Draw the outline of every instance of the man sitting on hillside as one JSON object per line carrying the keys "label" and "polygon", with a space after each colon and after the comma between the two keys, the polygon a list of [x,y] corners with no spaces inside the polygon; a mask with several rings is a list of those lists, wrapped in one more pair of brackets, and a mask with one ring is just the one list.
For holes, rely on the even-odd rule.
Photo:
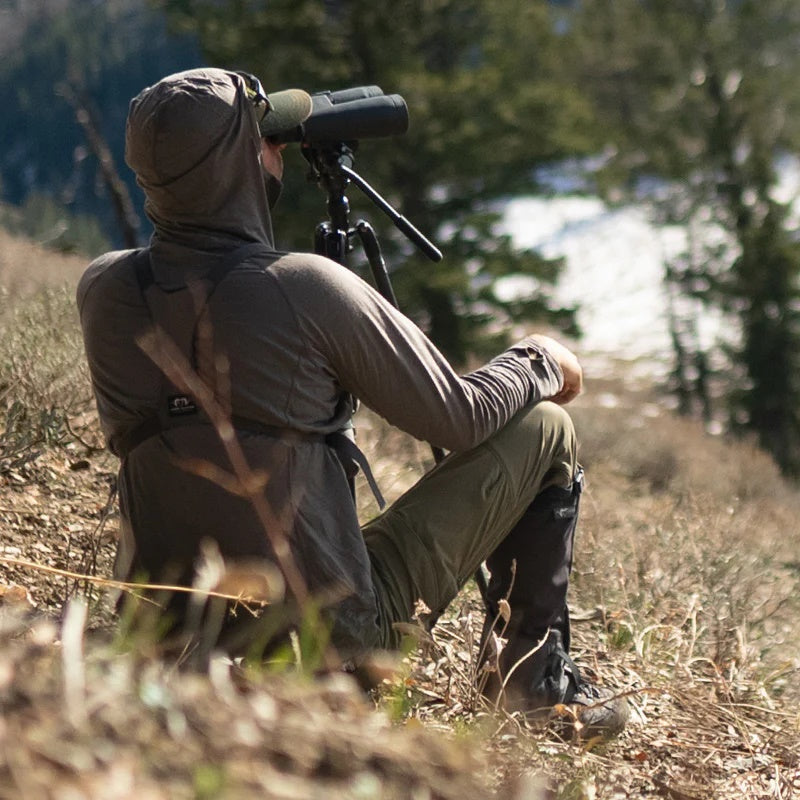
{"label": "man sitting on hillside", "polygon": [[[290,601],[302,602],[305,593],[337,599],[329,609],[333,643],[343,660],[355,663],[371,649],[398,647],[395,622],[410,621],[420,600],[438,617],[484,560],[491,571],[484,641],[488,642],[503,598],[510,604],[510,619],[496,622],[509,642],[499,657],[500,675],[528,654],[504,689],[509,706],[527,710],[573,702],[597,728],[612,731],[623,726],[628,706],[583,679],[568,656],[569,628],[566,597],[581,484],[573,425],[562,407],[582,391],[582,371],[574,354],[547,336],[530,336],[461,378],[419,329],[351,271],[318,255],[279,252],[273,244],[269,207],[283,176],[282,148],[269,137],[303,122],[312,110],[309,96],[295,89],[266,96],[255,78],[218,69],[198,69],[167,77],[132,100],[127,124],[126,157],[146,195],[146,211],[156,230],[147,249],[108,253],[91,264],[78,286],[78,304],[100,418],[111,450],[121,458],[119,506],[136,550],[124,573],[191,583],[203,542],[212,541],[227,564],[262,559],[283,568]],[[383,513],[360,528],[342,461],[330,444],[351,421],[355,397],[400,429],[451,453]],[[235,471],[225,431],[230,423],[252,476],[266,476],[255,497],[228,477]],[[168,358],[184,368],[162,370],[142,348],[143,335],[159,328],[176,352]],[[213,408],[225,408],[225,424],[215,424]]]}

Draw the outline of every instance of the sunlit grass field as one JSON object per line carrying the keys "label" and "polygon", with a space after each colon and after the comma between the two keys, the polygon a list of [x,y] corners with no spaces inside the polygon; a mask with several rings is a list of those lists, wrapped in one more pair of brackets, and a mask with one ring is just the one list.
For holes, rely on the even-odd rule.
{"label": "sunlit grass field", "polygon": [[[697,422],[675,418],[657,387],[631,377],[630,364],[587,377],[587,391],[572,407],[587,475],[573,576],[574,655],[586,673],[628,695],[634,714],[628,729],[611,743],[588,743],[488,707],[475,692],[480,604],[475,588],[469,585],[429,636],[422,635],[407,656],[376,664],[382,687],[368,695],[338,672],[308,680],[315,667],[243,670],[216,659],[201,672],[184,669],[151,638],[115,634],[107,588],[88,579],[109,577],[116,532],[115,512],[109,498],[115,463],[102,449],[82,354],[72,293],[86,259],[57,255],[0,232],[0,722],[0,798],[72,797],[479,798],[721,798],[791,798],[800,794],[800,493],[753,444],[707,435]],[[389,500],[411,485],[432,461],[429,450],[364,410],[358,417],[359,439]],[[368,489],[358,490],[362,518],[375,512]]]}

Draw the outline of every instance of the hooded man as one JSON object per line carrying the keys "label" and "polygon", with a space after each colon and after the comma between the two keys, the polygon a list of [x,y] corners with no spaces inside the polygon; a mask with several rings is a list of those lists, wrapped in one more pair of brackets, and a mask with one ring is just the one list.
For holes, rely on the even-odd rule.
{"label": "hooded man", "polygon": [[[213,542],[227,565],[260,559],[280,567],[287,581],[289,598],[300,603],[303,592],[328,599],[332,641],[343,659],[356,660],[374,648],[396,648],[400,639],[393,623],[410,621],[420,600],[438,617],[484,560],[492,573],[486,600],[495,611],[504,598],[512,608],[507,622],[488,613],[483,642],[488,643],[496,623],[509,643],[496,661],[502,677],[519,658],[523,660],[503,689],[495,678],[488,692],[504,692],[510,705],[526,709],[575,702],[605,730],[619,730],[627,713],[625,704],[582,679],[567,653],[569,631],[566,598],[580,488],[574,429],[562,406],[580,393],[583,373],[574,354],[547,336],[529,336],[480,368],[460,377],[415,325],[348,269],[319,255],[280,252],[274,246],[269,208],[282,176],[281,147],[268,137],[301,124],[312,111],[310,96],[296,89],[267,96],[253,77],[219,69],[197,69],[166,77],[131,101],[126,134],[126,158],[146,196],[145,209],[156,230],[146,249],[107,253],[89,266],[78,287],[78,304],[99,415],[110,449],[120,457],[120,506],[127,543],[119,549],[119,572],[191,584],[204,542]],[[450,452],[448,456],[379,516],[360,528],[343,464],[329,442],[350,423],[355,397],[401,430]],[[232,438],[252,479],[233,481]],[[152,330],[160,330],[161,358],[152,349]],[[216,421],[208,401],[226,416]]]}

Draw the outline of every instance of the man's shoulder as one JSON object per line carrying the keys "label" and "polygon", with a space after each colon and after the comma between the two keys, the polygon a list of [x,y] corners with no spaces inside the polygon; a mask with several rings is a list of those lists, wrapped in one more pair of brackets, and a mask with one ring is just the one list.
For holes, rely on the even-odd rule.
{"label": "man's shoulder", "polygon": [[118,279],[123,276],[132,276],[135,259],[142,250],[119,250],[105,253],[92,261],[84,272],[79,281],[76,294],[79,307],[83,305],[87,295],[93,287]]}
{"label": "man's shoulder", "polygon": [[145,248],[133,249],[118,250],[107,252],[94,259],[88,266],[83,275],[98,274],[121,267],[128,268],[133,262],[136,256],[143,252]]}
{"label": "man's shoulder", "polygon": [[270,270],[282,285],[289,287],[296,287],[300,290],[317,287],[320,291],[333,292],[341,290],[349,293],[366,284],[356,274],[346,267],[322,255],[304,252],[289,252],[281,255],[273,264]]}
{"label": "man's shoulder", "polygon": [[292,271],[298,274],[323,272],[336,271],[342,268],[340,264],[324,256],[309,252],[291,251],[281,253],[274,263],[275,269],[283,271]]}
{"label": "man's shoulder", "polygon": [[298,314],[339,322],[348,319],[353,313],[360,314],[380,301],[378,294],[369,284],[350,269],[329,258],[312,253],[290,252],[278,259],[271,270],[284,297]]}

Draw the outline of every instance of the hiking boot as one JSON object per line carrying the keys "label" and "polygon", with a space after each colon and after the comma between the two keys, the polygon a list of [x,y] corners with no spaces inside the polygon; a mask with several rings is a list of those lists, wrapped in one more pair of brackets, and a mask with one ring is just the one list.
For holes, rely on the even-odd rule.
{"label": "hiking boot", "polygon": [[[508,643],[499,654],[490,652],[484,660],[486,679],[481,691],[487,699],[510,712],[519,711],[530,717],[554,720],[557,728],[570,728],[581,739],[615,736],[624,728],[630,713],[627,701],[609,689],[596,685],[581,677],[579,670],[565,650],[561,632],[555,628],[543,633],[540,639],[523,634],[512,635]],[[485,628],[483,640],[491,650],[491,639]]]}
{"label": "hiking boot", "polygon": [[630,708],[627,700],[608,688],[599,686],[583,678],[580,681],[578,689],[563,706],[556,706],[550,718],[557,721],[557,725],[565,735],[571,727],[571,733],[581,739],[587,740],[599,737],[605,739],[618,735],[624,728],[630,716]]}

